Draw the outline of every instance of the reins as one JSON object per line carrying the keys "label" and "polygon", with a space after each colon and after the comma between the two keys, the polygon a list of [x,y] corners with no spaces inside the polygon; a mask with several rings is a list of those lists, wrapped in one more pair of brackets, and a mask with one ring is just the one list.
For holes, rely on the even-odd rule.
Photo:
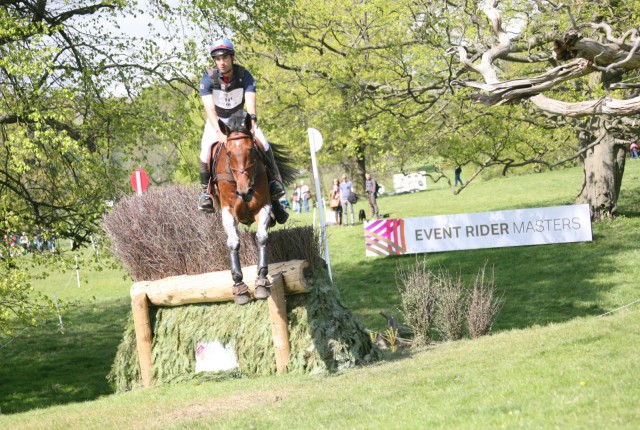
{"label": "reins", "polygon": [[[262,166],[262,170],[258,169],[255,169],[251,177],[249,170],[256,165],[257,158],[255,153],[258,151],[253,134],[249,130],[241,129],[236,131],[237,135],[228,137],[226,145],[224,146],[227,157],[227,171],[230,173],[219,173],[216,178],[232,183],[237,183],[236,178],[240,175],[246,175],[250,180],[250,186],[253,186],[256,175],[264,170],[264,166]],[[238,169],[231,167],[230,153],[229,146],[229,142],[243,139],[249,139],[251,142],[251,146],[249,150],[250,158],[249,163],[245,166]]]}

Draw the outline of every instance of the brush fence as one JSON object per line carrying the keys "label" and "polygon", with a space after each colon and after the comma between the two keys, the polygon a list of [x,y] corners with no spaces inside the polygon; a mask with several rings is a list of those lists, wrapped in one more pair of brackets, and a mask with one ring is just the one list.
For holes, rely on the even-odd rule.
{"label": "brush fence", "polygon": [[[233,300],[231,271],[220,271],[198,275],[174,276],[155,281],[143,281],[134,283],[130,292],[132,300],[132,310],[141,375],[144,387],[149,387],[152,383],[152,333],[149,312],[149,305],[163,307],[178,306],[188,304],[226,302]],[[272,286],[268,303],[275,353],[277,373],[283,372],[289,359],[290,349],[285,294],[298,294],[310,292],[305,275],[309,263],[300,259],[268,265],[269,273],[275,276],[269,276]],[[255,280],[257,276],[257,266],[243,267],[244,277],[252,295],[255,288]]]}

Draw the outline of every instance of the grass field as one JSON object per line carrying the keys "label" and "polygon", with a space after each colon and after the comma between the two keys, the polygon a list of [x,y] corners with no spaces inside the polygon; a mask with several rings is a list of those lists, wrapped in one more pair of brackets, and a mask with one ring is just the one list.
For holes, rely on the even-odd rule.
{"label": "grass field", "polygon": [[[58,320],[40,329],[27,330],[0,351],[0,428],[488,428],[636,428],[640,418],[640,378],[637,374],[640,330],[640,302],[606,316],[599,316],[640,299],[638,284],[640,253],[640,163],[629,162],[625,173],[619,219],[593,224],[594,242],[438,253],[426,256],[431,267],[445,267],[470,282],[485,263],[495,270],[497,288],[504,294],[505,304],[494,325],[493,335],[479,339],[444,343],[390,355],[381,364],[328,376],[247,378],[205,383],[185,383],[114,395],[106,380],[129,310],[128,291],[132,283],[122,272],[104,267],[102,271],[81,267],[81,287],[76,286],[74,270],[56,273],[36,286],[41,291],[69,302],[69,310],[63,315],[64,335],[58,331]],[[379,208],[393,217],[409,217],[571,204],[581,184],[581,169],[576,168],[553,172],[502,178],[472,184],[459,196],[437,185],[424,193],[380,197]],[[398,267],[415,263],[416,256],[365,258],[362,225],[327,228],[334,281],[343,299],[368,329],[382,330],[386,324],[379,311],[398,315],[399,296],[395,277]],[[312,214],[292,215],[294,222],[313,223]],[[358,202],[356,210],[366,206]]]}

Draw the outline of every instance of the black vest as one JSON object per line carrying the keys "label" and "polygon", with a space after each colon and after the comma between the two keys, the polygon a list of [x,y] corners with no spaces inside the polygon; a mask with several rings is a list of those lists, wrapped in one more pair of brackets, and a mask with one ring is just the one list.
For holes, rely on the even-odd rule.
{"label": "black vest", "polygon": [[[233,78],[227,85],[225,91],[230,92],[239,88],[244,88],[243,80],[244,81],[245,70],[242,66],[234,64],[233,67]],[[244,91],[243,94],[242,102],[237,106],[231,109],[226,109],[216,105],[215,107],[218,117],[223,118],[228,118],[234,113],[243,109],[245,104]],[[213,91],[221,91],[222,87],[220,81],[218,69],[215,66],[210,68],[207,72],[213,82]]]}

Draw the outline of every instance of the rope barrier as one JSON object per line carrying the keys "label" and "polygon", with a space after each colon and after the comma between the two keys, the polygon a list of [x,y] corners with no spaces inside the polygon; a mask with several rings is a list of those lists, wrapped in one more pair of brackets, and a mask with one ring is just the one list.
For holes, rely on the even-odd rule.
{"label": "rope barrier", "polygon": [[638,299],[634,301],[618,308],[612,310],[597,316],[600,317],[605,316],[612,313],[630,306],[636,303],[640,302],[640,299]]}

